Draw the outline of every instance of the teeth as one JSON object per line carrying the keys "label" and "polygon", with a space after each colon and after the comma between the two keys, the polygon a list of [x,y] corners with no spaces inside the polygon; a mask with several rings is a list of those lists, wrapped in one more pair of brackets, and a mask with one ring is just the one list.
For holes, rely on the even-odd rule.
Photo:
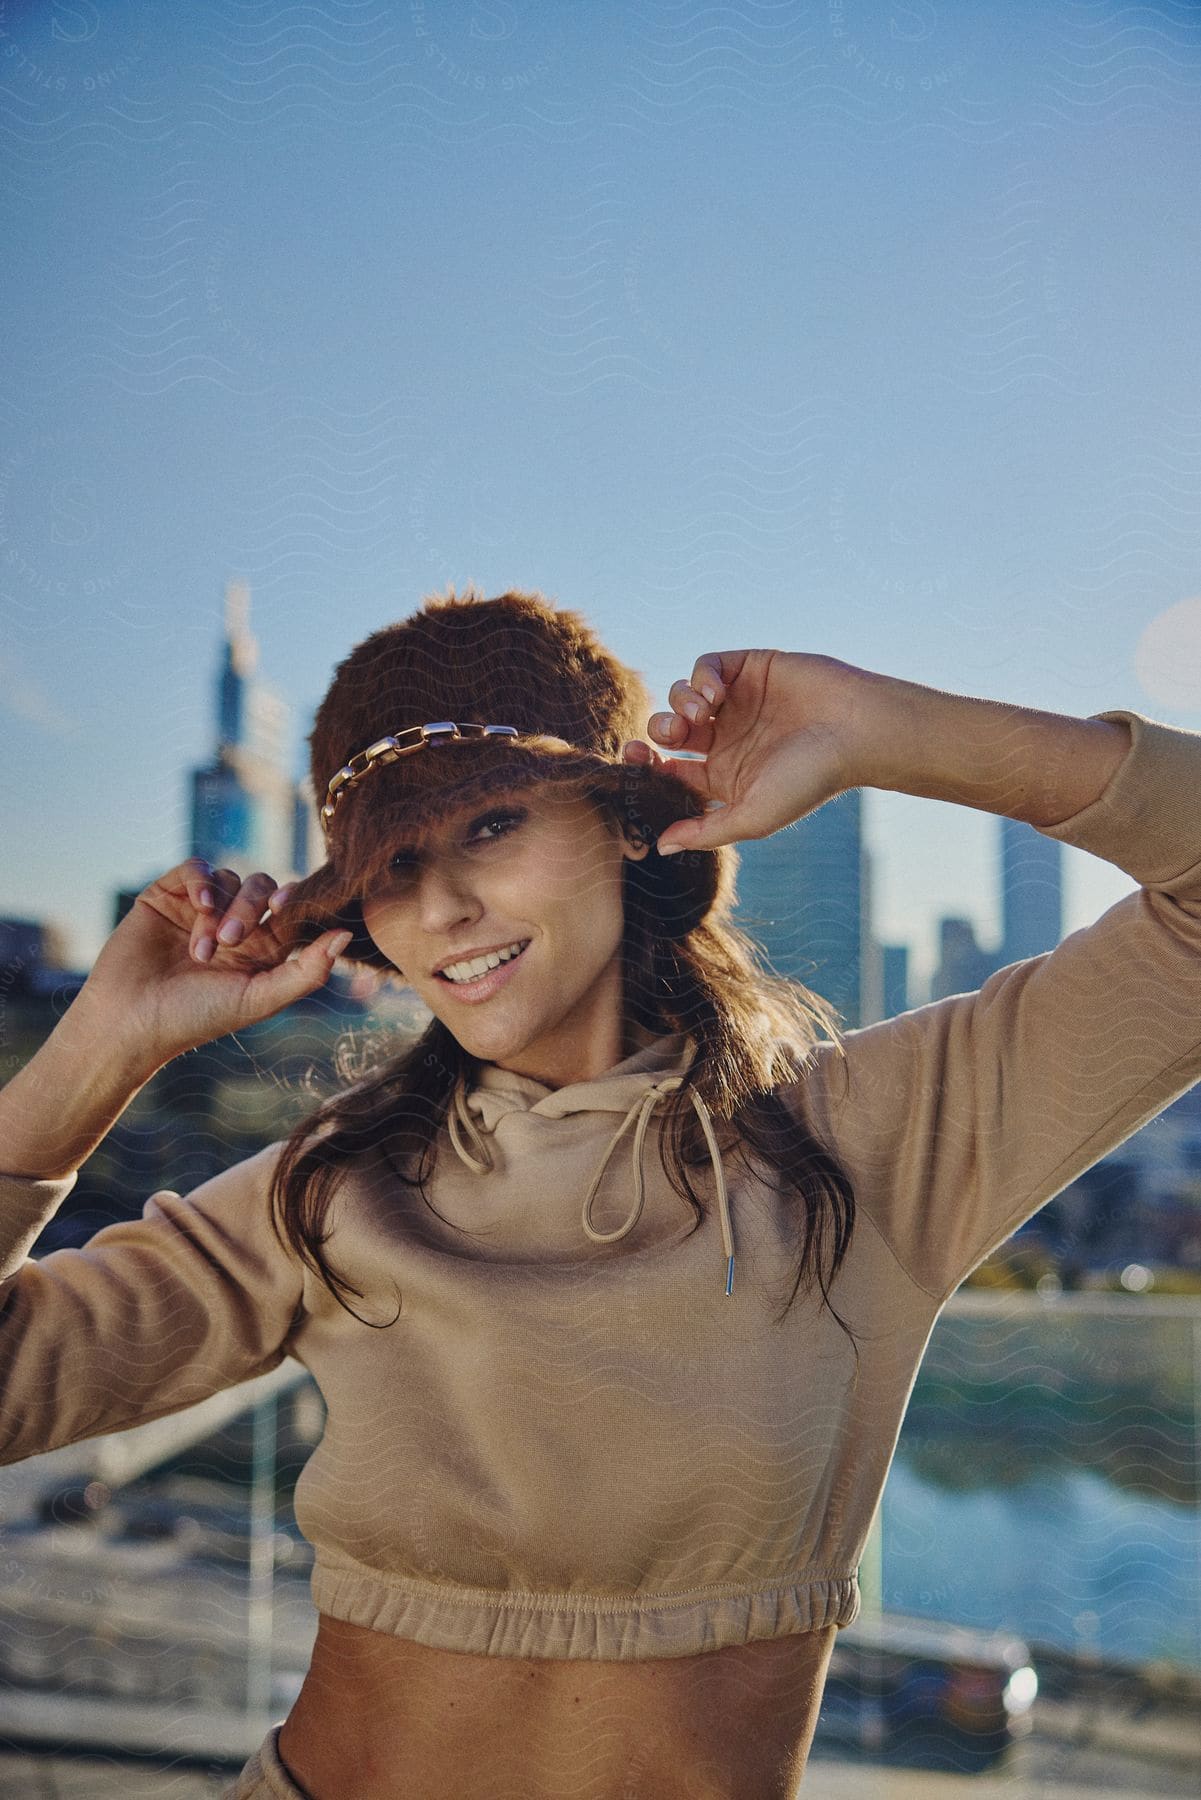
{"label": "teeth", "polygon": [[523,942],[518,942],[499,952],[494,952],[478,958],[453,964],[440,971],[444,977],[456,982],[474,980],[520,953],[524,946]]}

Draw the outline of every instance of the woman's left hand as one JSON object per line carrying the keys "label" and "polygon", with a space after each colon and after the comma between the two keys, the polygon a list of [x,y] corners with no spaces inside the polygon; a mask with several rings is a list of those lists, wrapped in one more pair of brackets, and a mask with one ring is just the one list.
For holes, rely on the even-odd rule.
{"label": "woman's left hand", "polygon": [[[674,822],[657,840],[660,855],[687,849],[710,849],[742,840],[763,838],[810,813],[826,801],[857,784],[848,753],[854,741],[852,714],[860,681],[870,679],[869,673],[827,656],[771,650],[735,650],[699,656],[689,680],[674,682],[668,696],[673,711],[651,715],[647,733],[664,753],[637,739],[623,746],[624,761],[656,765],[682,780],[712,807],[704,817]],[[672,752],[703,752],[704,762],[677,758]]]}

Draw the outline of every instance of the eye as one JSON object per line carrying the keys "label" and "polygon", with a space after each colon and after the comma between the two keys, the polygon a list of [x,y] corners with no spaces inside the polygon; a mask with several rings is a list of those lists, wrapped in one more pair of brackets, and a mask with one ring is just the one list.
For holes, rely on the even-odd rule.
{"label": "eye", "polygon": [[520,809],[503,809],[484,816],[474,822],[469,832],[468,841],[472,843],[485,843],[494,842],[505,836],[521,823],[525,815]]}

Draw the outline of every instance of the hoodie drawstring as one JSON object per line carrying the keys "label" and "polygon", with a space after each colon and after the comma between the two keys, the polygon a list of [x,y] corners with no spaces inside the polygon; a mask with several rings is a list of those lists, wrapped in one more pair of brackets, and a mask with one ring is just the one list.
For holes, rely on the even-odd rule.
{"label": "hoodie drawstring", "polygon": [[[450,1139],[459,1158],[473,1173],[481,1175],[491,1171],[493,1164],[490,1152],[466,1104],[465,1087],[460,1079],[454,1086],[453,1104],[447,1120]],[[473,1157],[463,1144],[461,1134],[463,1128],[470,1134],[480,1154],[480,1158]]]}
{"label": "hoodie drawstring", "polygon": [[[593,1242],[606,1243],[622,1239],[632,1231],[641,1214],[644,1202],[642,1149],[647,1127],[660,1098],[684,1085],[682,1076],[671,1076],[652,1085],[631,1106],[601,1158],[582,1209],[582,1226],[587,1235]],[[625,1221],[611,1231],[599,1232],[591,1223],[591,1209],[612,1152],[632,1122],[636,1120],[632,1149],[632,1166],[635,1189],[634,1206]],[[448,1116],[448,1130],[453,1147],[466,1166],[479,1175],[490,1171],[493,1165],[487,1145],[467,1107],[464,1085],[460,1081],[455,1087],[452,1108]],[[725,1295],[731,1295],[735,1255],[728,1195],[719,1151],[708,1108],[695,1087],[689,1093],[707,1141],[715,1180],[721,1233],[727,1261]],[[480,1156],[473,1156],[463,1142],[462,1131],[469,1133]]]}

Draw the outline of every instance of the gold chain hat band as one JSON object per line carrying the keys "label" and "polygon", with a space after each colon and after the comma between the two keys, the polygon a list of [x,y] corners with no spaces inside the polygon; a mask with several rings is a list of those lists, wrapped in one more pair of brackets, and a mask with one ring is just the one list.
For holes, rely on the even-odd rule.
{"label": "gold chain hat band", "polygon": [[521,734],[514,726],[440,721],[413,727],[397,734],[384,736],[354,755],[329,781],[325,802],[320,811],[321,824],[327,838],[339,799],[374,767],[383,766],[421,750],[431,743],[460,740],[472,737],[493,737],[516,738]]}

